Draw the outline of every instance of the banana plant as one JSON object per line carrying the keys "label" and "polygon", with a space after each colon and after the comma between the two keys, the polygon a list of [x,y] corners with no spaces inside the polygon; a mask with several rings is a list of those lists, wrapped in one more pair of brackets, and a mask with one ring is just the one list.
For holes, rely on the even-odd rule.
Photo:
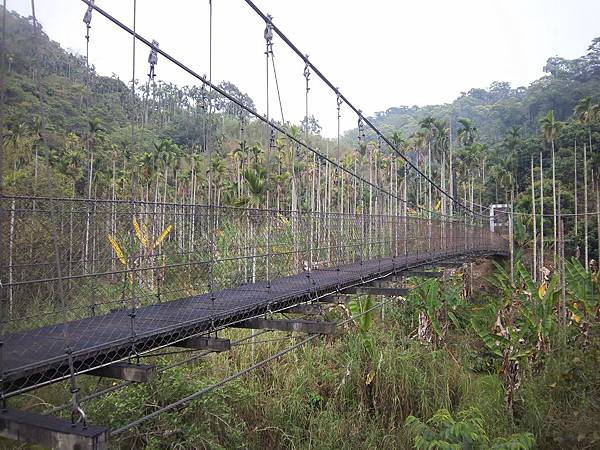
{"label": "banana plant", "polygon": [[492,282],[501,294],[501,303],[496,311],[496,321],[493,327],[498,334],[505,334],[502,330],[508,325],[513,325],[524,333],[523,338],[529,342],[535,341],[536,357],[547,350],[548,342],[555,320],[554,314],[560,292],[558,285],[559,279],[557,275],[549,276],[538,287],[521,261],[516,261],[514,269],[514,284],[511,280],[510,275],[503,267],[496,265],[497,269]]}
{"label": "banana plant", "polygon": [[366,364],[364,368],[365,376],[365,384],[367,388],[367,395],[369,398],[369,404],[371,404],[372,398],[372,383],[376,376],[379,369],[379,365],[375,363],[376,355],[376,348],[372,338],[369,332],[373,326],[373,311],[374,302],[371,296],[357,297],[348,303],[348,308],[352,316],[354,322],[357,326],[361,337],[360,341],[367,357],[365,359]]}
{"label": "banana plant", "polygon": [[433,279],[428,281],[417,290],[416,295],[418,302],[419,319],[418,332],[418,339],[424,342],[436,343],[442,340],[445,330],[443,325],[440,320],[439,314],[442,304],[439,293],[439,283]]}
{"label": "banana plant", "polygon": [[348,302],[348,308],[361,334],[366,334],[373,327],[373,311],[370,309],[375,305],[371,296],[366,296],[363,298],[358,297]]}
{"label": "banana plant", "polygon": [[493,356],[497,362],[496,369],[502,380],[505,391],[505,403],[509,416],[513,417],[515,397],[521,386],[523,375],[523,370],[528,361],[533,355],[535,351],[534,347],[526,339],[526,330],[520,329],[513,324],[502,326],[501,324],[499,331],[495,325],[495,331],[491,332],[472,321],[472,325],[486,348]]}
{"label": "banana plant", "polygon": [[415,291],[412,298],[418,312],[419,322],[417,333],[419,340],[426,342],[437,344],[442,344],[446,333],[452,323],[457,329],[461,327],[460,321],[457,315],[458,310],[463,304],[463,298],[460,293],[460,287],[451,281],[443,282],[438,279],[431,279],[420,285]]}
{"label": "banana plant", "polygon": [[600,303],[599,299],[600,293],[598,282],[598,271],[587,272],[583,266],[576,258],[572,258],[565,266],[566,287],[570,298],[567,307],[571,313],[571,322],[576,324],[579,328],[583,347],[586,348],[589,343],[589,330],[592,319],[596,316]]}
{"label": "banana plant", "polygon": [[560,291],[558,287],[558,276],[547,276],[538,288],[529,273],[520,261],[515,264],[514,283],[505,269],[499,266],[494,278],[494,283],[501,295],[501,300],[496,307],[494,324],[490,327],[481,326],[472,319],[471,324],[487,350],[495,361],[495,366],[503,381],[505,389],[505,399],[508,412],[512,418],[515,396],[521,385],[524,367],[528,364],[539,365],[548,349],[551,332],[554,325],[554,308],[557,303]]}
{"label": "banana plant", "polygon": [[545,279],[537,289],[535,283],[530,275],[521,262],[517,266],[517,274],[526,286],[527,290],[522,290],[523,297],[522,302],[521,314],[526,324],[524,328],[532,335],[527,337],[537,342],[535,344],[536,352],[533,356],[536,358],[546,352],[549,344],[549,340],[554,322],[554,311],[559,299],[560,291],[558,284],[559,277],[555,274],[549,280]]}

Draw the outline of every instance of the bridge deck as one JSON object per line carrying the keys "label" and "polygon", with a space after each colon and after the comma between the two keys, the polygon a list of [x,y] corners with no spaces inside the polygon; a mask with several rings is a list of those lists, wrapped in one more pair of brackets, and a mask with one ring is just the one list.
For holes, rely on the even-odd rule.
{"label": "bridge deck", "polygon": [[167,345],[197,334],[232,325],[248,318],[276,311],[379,278],[404,271],[431,262],[461,256],[489,255],[496,252],[471,250],[451,253],[441,252],[403,257],[378,259],[326,269],[312,271],[310,277],[305,273],[272,280],[270,290],[265,281],[216,292],[203,294],[139,308],[135,314],[135,340],[131,331],[132,318],[127,310],[121,310],[106,314],[6,335],[3,347],[4,391],[7,396],[31,387],[60,380],[69,374],[67,348],[71,351],[76,371],[83,372],[130,356],[133,341],[138,353]]}

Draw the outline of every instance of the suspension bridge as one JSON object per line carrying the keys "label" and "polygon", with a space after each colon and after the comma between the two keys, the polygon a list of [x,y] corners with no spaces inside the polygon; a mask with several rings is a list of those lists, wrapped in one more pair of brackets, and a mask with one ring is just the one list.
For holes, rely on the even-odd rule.
{"label": "suspension bridge", "polygon": [[[314,189],[304,202],[292,202],[289,208],[276,207],[270,189],[267,163],[265,202],[259,205],[225,206],[211,190],[210,171],[206,201],[152,201],[134,193],[123,199],[63,198],[50,194],[45,196],[0,194],[0,253],[1,308],[0,385],[3,409],[0,413],[0,435],[56,448],[106,448],[110,439],[151,418],[178,407],[203,394],[322,335],[334,333],[336,325],[323,315],[324,304],[342,302],[349,295],[387,296],[376,308],[407,293],[404,278],[439,276],[432,268],[459,264],[476,259],[507,255],[508,247],[502,235],[491,230],[483,210],[458,200],[452,191],[434,181],[431,171],[424,173],[340,91],[255,4],[245,1],[265,24],[267,75],[267,113],[262,115],[179,60],[152,40],[125,24],[91,1],[81,0],[89,38],[90,20],[106,20],[132,37],[133,43],[150,51],[148,80],[153,83],[157,61],[168,61],[195,78],[205,91],[222,97],[259,123],[266,137],[267,156],[279,138],[286,141],[295,154],[312,154],[316,168],[340,175],[335,181],[328,181],[321,192]],[[193,356],[174,365],[194,361],[210,352],[232,351],[232,342],[218,333],[229,328],[252,329],[252,336],[272,330],[307,334],[307,338],[203,390],[114,430],[86,421],[84,402],[136,382],[145,382],[171,367],[140,363],[166,347],[188,348]],[[403,165],[404,179],[391,177],[392,184],[384,187],[369,170],[369,177],[341,163],[339,151],[336,159],[313,146],[307,129],[301,137],[284,122],[270,118],[268,92],[279,88],[272,46],[277,38],[305,64],[306,124],[308,128],[308,99],[312,74],[328,87],[337,104],[338,124],[342,105],[358,118],[358,146],[368,149],[366,134],[372,137],[380,150],[392,153]],[[67,379],[72,401],[42,415],[11,408],[9,403],[23,394]],[[80,397],[77,381],[80,375],[121,379],[121,384]],[[427,208],[409,200],[409,177],[430,192]],[[322,197],[336,190],[337,201],[321,201]],[[433,192],[441,199],[441,209],[432,207]],[[62,411],[71,411],[71,421],[55,415]],[[202,97],[203,108],[211,110],[209,95]],[[40,91],[42,128],[44,121],[44,101]],[[268,87],[270,72],[274,74],[275,86]],[[33,28],[36,33],[36,18],[33,10]],[[205,141],[204,151],[213,151]]]}

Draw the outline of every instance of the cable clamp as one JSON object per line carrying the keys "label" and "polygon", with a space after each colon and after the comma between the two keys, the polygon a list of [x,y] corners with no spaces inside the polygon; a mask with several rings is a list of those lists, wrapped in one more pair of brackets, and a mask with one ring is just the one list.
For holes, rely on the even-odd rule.
{"label": "cable clamp", "polygon": [[308,85],[311,72],[310,71],[310,64],[308,60],[308,55],[306,54],[304,58],[305,64],[303,74],[306,80],[306,88],[307,92],[309,90],[309,86]]}
{"label": "cable clamp", "polygon": [[85,13],[83,18],[83,22],[85,23],[88,30],[91,26],[92,13],[94,8],[95,0],[88,0],[88,7]]}
{"label": "cable clamp", "polygon": [[151,50],[148,59],[148,63],[150,64],[150,68],[148,76],[150,80],[151,79],[154,80],[155,76],[155,67],[158,61],[158,53],[159,43],[155,40],[153,40],[151,46]]}
{"label": "cable clamp", "polygon": [[273,34],[273,26],[272,21],[273,17],[269,14],[268,13],[266,23],[266,27],[264,31],[264,38],[266,42],[266,50],[265,54],[271,54],[273,53],[272,49],[273,43],[272,44]]}

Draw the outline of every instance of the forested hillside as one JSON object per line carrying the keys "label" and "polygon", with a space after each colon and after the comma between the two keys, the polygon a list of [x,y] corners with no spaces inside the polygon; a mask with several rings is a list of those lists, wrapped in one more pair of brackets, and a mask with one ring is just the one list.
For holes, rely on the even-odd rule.
{"label": "forested hillside", "polygon": [[[350,448],[441,448],[464,449],[598,448],[600,444],[600,279],[597,261],[600,250],[600,37],[592,42],[587,54],[574,60],[549,58],[544,77],[523,88],[500,82],[464,93],[451,104],[422,107],[392,107],[372,119],[395,146],[394,150],[365,126],[345,132],[340,141],[321,137],[318,113],[298,124],[284,123],[279,131],[202,85],[181,86],[142,74],[133,82],[97,73],[84,56],[70,54],[44,34],[35,39],[31,20],[10,12],[7,16],[3,119],[3,181],[0,194],[1,337],[45,329],[31,341],[52,340],[46,330],[68,321],[60,345],[78,333],[112,345],[120,325],[126,330],[123,349],[107,351],[76,376],[72,348],[53,358],[69,362],[28,394],[10,396],[9,408],[73,418],[83,416],[116,431],[112,448]],[[123,360],[152,365],[152,379],[143,383],[109,379],[95,370]],[[489,204],[509,203],[499,220],[507,228],[506,236],[488,231]],[[323,340],[297,332],[301,323],[336,326]],[[255,102],[230,80],[218,86],[250,109]],[[288,323],[254,333],[257,318]],[[2,350],[13,355],[30,341],[15,339]],[[207,328],[172,331],[201,319]],[[272,311],[273,299],[286,297],[285,307]],[[333,287],[317,293],[319,276]],[[382,276],[382,260],[393,268]],[[236,322],[219,325],[229,313]],[[100,317],[95,328],[84,325]]]}
{"label": "forested hillside", "polygon": [[[512,191],[516,212],[532,212],[532,186],[538,204],[542,179],[546,208],[556,203],[565,217],[566,244],[569,252],[579,254],[585,245],[580,234],[582,217],[576,222],[570,215],[585,210],[583,203],[584,191],[589,190],[588,211],[592,211],[600,163],[597,148],[600,138],[600,37],[591,42],[586,54],[572,61],[557,57],[549,58],[543,70],[548,74],[527,86],[514,88],[504,82],[495,82],[487,89],[472,89],[449,104],[420,107],[393,107],[375,114],[372,119],[376,126],[390,134],[403,152],[426,171],[431,164],[433,176],[466,203],[481,210],[491,203],[510,203]],[[533,233],[532,217],[517,216],[521,235],[531,246]],[[597,255],[596,225],[590,218],[589,253]],[[357,129],[346,132],[345,140],[349,143],[356,139]],[[538,217],[537,232],[541,229]]]}
{"label": "forested hillside", "polygon": [[476,123],[481,137],[486,143],[491,144],[501,141],[512,127],[520,127],[524,134],[537,134],[539,129],[538,120],[549,111],[554,110],[556,120],[564,121],[571,117],[575,106],[580,99],[587,96],[597,97],[600,90],[600,38],[596,38],[590,45],[587,54],[573,60],[556,57],[549,58],[543,69],[546,75],[525,87],[513,87],[509,83],[500,81],[492,83],[487,89],[474,88],[462,94],[450,104],[434,105],[421,107],[411,106],[391,107],[374,115],[375,125],[394,130],[400,130],[405,136],[417,131],[421,119],[428,116],[440,117],[453,124],[453,134],[460,126],[458,119],[466,118]]}
{"label": "forested hillside", "polygon": [[[197,173],[206,173],[211,165],[219,175],[228,167],[241,169],[235,180],[219,178],[221,185],[215,187],[232,203],[245,202],[243,173],[252,152],[262,159],[269,144],[268,132],[230,102],[198,86],[179,87],[167,82],[136,81],[136,96],[132,98],[130,85],[114,76],[109,77],[87,68],[84,56],[68,54],[44,35],[37,45],[32,38],[31,23],[25,18],[10,13],[7,18],[7,79],[5,127],[8,146],[15,150],[7,152],[7,190],[15,192],[32,192],[30,173],[37,179],[40,160],[39,107],[33,74],[36,69],[43,90],[52,166],[66,182],[57,184],[70,195],[85,195],[91,186],[95,196],[118,195],[130,173],[148,175],[165,166],[184,183],[191,182],[200,190],[207,190],[205,177],[195,180]],[[556,136],[557,154],[565,157],[578,139],[580,146],[591,137],[594,145],[600,131],[591,108],[598,100],[594,95],[600,91],[600,41],[599,37],[592,42],[587,54],[574,60],[550,57],[545,68],[547,75],[526,87],[511,88],[506,82],[493,83],[489,89],[472,89],[450,104],[424,107],[393,107],[374,116],[374,123],[394,138],[404,152],[426,172],[430,164],[433,176],[452,189],[456,197],[474,196],[473,203],[487,204],[504,200],[513,183],[516,197],[528,182],[530,157],[545,147],[539,120],[552,110],[555,122],[565,121],[565,126]],[[350,130],[342,141],[342,163],[347,167],[366,170],[365,159],[376,158],[381,166],[380,180],[386,185],[384,169],[392,163],[399,179],[403,177],[403,165],[386,146],[380,147],[367,129],[362,144],[357,141],[357,130]],[[290,146],[280,143],[277,153],[279,184],[312,171],[310,157],[296,152],[294,168],[284,163],[282,155]],[[255,103],[232,83],[224,82],[219,86],[250,107]],[[562,158],[558,182],[564,184],[563,193],[572,182],[568,163]],[[590,113],[581,125],[581,108],[574,114],[575,106],[589,95]],[[319,134],[318,122],[311,121],[312,141],[317,147],[326,147]],[[174,178],[167,182],[167,195],[176,198]],[[429,203],[422,192],[412,202],[421,206]],[[428,161],[425,149],[429,142],[433,143],[432,162]],[[473,185],[474,192],[464,192],[464,183]],[[209,164],[207,159],[208,149],[216,159]],[[435,206],[441,198],[432,198],[430,203]],[[301,123],[295,133],[303,131]]]}

